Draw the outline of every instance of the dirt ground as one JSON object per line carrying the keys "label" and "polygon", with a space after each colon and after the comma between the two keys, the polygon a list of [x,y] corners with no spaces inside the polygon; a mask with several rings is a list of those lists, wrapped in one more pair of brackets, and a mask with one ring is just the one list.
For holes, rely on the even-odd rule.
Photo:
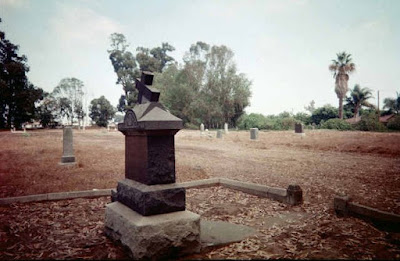
{"label": "dirt ground", "polygon": [[[185,258],[203,259],[238,258],[327,258],[363,259],[378,258],[400,259],[400,238],[398,234],[379,231],[369,224],[356,219],[336,217],[332,209],[334,194],[347,194],[357,202],[386,211],[400,214],[400,133],[339,132],[322,130],[306,131],[305,137],[291,132],[260,132],[258,141],[250,141],[248,132],[232,131],[220,140],[215,138],[215,132],[211,132],[212,137],[201,136],[199,131],[182,130],[176,136],[176,173],[178,182],[215,177],[222,177],[272,186],[285,188],[290,184],[299,184],[303,190],[304,204],[298,207],[289,207],[273,201],[222,188],[194,189],[187,190],[187,208],[211,220],[222,220],[256,227],[260,233],[241,242],[215,249],[208,249],[199,255]],[[108,132],[104,130],[74,131],[74,146],[78,164],[73,167],[58,166],[62,153],[62,130],[49,131],[33,131],[26,134],[5,132],[0,132],[0,197],[6,197],[53,192],[107,188],[115,188],[118,180],[124,178],[124,136],[116,131]],[[102,234],[104,207],[110,199],[101,198],[14,205],[0,208],[0,237],[0,259],[71,258],[126,258],[126,251],[120,246],[115,245]],[[276,217],[292,215],[296,213],[301,217],[290,223],[270,225]],[[49,221],[62,224],[67,233],[52,230]],[[38,215],[37,222],[26,222],[31,215]],[[56,233],[51,241],[46,233]],[[48,253],[45,249],[52,249],[59,254]],[[112,250],[104,251],[104,244]],[[82,239],[71,241],[75,237]],[[80,214],[74,214],[79,209]]]}

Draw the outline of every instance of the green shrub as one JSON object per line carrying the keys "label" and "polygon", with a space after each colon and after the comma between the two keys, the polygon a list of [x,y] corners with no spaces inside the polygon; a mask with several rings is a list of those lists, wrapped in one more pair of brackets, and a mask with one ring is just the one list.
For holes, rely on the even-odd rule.
{"label": "green shrub", "polygon": [[250,114],[245,114],[240,117],[238,121],[238,126],[240,129],[244,129],[248,130],[251,128],[266,129],[266,125],[267,125],[265,116],[261,115],[263,114],[252,113]]}
{"label": "green shrub", "polygon": [[396,115],[396,116],[389,120],[389,121],[387,125],[388,129],[395,130],[400,130],[400,115]]}
{"label": "green shrub", "polygon": [[321,125],[323,120],[324,122],[330,119],[337,118],[338,113],[338,109],[328,104],[322,107],[315,109],[311,116],[311,123],[315,123],[317,125]]}
{"label": "green shrub", "polygon": [[184,124],[184,128],[187,129],[196,130],[200,130],[200,126],[198,124],[198,126],[192,123],[188,122]]}
{"label": "green shrub", "polygon": [[330,119],[326,121],[324,121],[322,122],[321,127],[323,129],[327,129],[342,130],[340,131],[347,130],[351,130],[353,129],[352,125],[344,120],[340,119]]}
{"label": "green shrub", "polygon": [[291,117],[287,117],[282,119],[281,120],[281,129],[283,130],[287,130],[294,129],[294,124],[299,121],[297,121],[297,120]]}
{"label": "green shrub", "polygon": [[360,121],[356,124],[355,125],[355,129],[362,131],[375,131],[380,132],[387,131],[387,129],[380,121],[379,123],[379,118],[377,114],[373,112],[372,113],[366,114],[362,116]]}

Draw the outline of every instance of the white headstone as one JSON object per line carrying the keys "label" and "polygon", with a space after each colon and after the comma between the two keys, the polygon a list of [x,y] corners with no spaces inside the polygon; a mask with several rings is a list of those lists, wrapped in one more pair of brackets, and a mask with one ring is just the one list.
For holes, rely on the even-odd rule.
{"label": "white headstone", "polygon": [[251,128],[250,131],[250,139],[255,140],[259,139],[258,138],[258,130],[259,132],[258,128]]}
{"label": "white headstone", "polygon": [[204,125],[202,122],[200,125],[200,131],[203,132],[204,132],[205,128],[204,130]]}
{"label": "white headstone", "polygon": [[227,135],[228,133],[228,123],[225,123],[224,126],[224,130]]}

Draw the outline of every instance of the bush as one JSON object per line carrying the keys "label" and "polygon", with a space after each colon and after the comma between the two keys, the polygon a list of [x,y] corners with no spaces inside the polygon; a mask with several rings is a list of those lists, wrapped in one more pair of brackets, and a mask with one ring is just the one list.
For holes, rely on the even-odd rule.
{"label": "bush", "polygon": [[251,128],[265,129],[267,124],[266,121],[266,117],[261,114],[252,113],[248,115],[246,114],[245,114],[240,117],[238,121],[238,126],[240,129],[244,129],[248,130]]}
{"label": "bush", "polygon": [[400,128],[400,115],[396,115],[394,118],[390,119],[387,125],[388,129],[394,130],[398,130],[399,132]]}
{"label": "bush", "polygon": [[282,119],[281,119],[280,123],[281,125],[281,129],[284,130],[288,130],[292,129],[293,131],[294,127],[294,124],[298,121],[291,117],[287,117]]}
{"label": "bush", "polygon": [[311,123],[315,123],[317,125],[323,124],[322,123],[323,120],[324,122],[330,119],[337,118],[338,113],[338,109],[328,104],[329,105],[325,105],[322,107],[315,109],[311,116]]}
{"label": "bush", "polygon": [[330,119],[322,123],[321,126],[322,129],[327,129],[342,130],[340,131],[347,130],[351,130],[353,129],[352,125],[344,120],[338,119]]}
{"label": "bush", "polygon": [[357,130],[364,131],[373,131],[382,132],[387,130],[387,129],[380,121],[379,123],[379,118],[377,114],[373,112],[372,113],[366,114],[362,116],[360,121],[356,124],[355,123],[355,127]]}
{"label": "bush", "polygon": [[187,129],[196,130],[200,130],[200,125],[196,125],[192,123],[187,122],[187,123],[184,124],[184,128]]}

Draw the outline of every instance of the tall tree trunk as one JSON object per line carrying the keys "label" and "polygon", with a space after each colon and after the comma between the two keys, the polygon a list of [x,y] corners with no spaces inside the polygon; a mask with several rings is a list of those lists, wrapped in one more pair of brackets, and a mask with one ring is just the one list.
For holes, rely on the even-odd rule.
{"label": "tall tree trunk", "polygon": [[340,97],[339,100],[339,119],[343,119],[343,97]]}
{"label": "tall tree trunk", "polygon": [[354,109],[354,117],[357,118],[358,118],[359,114],[358,116],[359,112],[359,109],[360,107],[357,103]]}

